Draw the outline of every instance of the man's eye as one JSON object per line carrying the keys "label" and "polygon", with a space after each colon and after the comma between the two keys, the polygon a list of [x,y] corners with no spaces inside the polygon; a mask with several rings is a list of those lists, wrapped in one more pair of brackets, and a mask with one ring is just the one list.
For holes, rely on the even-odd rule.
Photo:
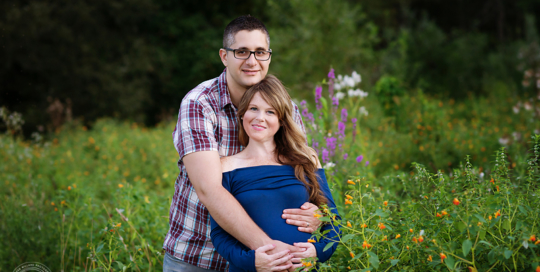
{"label": "man's eye", "polygon": [[241,55],[246,54],[247,51],[243,50],[237,50],[236,53],[239,54],[243,54]]}
{"label": "man's eye", "polygon": [[264,51],[256,51],[256,54],[259,55],[264,55],[268,52]]}

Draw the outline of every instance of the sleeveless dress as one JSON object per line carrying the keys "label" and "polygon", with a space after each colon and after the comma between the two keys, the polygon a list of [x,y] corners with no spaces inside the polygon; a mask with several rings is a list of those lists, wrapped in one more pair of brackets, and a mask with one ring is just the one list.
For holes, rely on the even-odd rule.
{"label": "sleeveless dress", "polygon": [[[296,242],[307,242],[311,234],[298,231],[297,227],[286,223],[281,217],[283,209],[298,208],[310,199],[304,183],[296,178],[294,168],[288,165],[262,165],[250,167],[240,168],[223,173],[222,184],[239,202],[251,218],[271,239],[278,240],[291,245]],[[251,250],[225,231],[211,217],[211,238],[216,251],[229,262],[229,272],[246,271],[255,271],[255,251]],[[332,241],[322,238],[319,242],[313,243],[316,249],[319,262],[324,262],[329,259],[337,247],[337,242],[324,252],[325,246]],[[324,195],[328,200],[328,207],[337,214],[336,206],[333,200],[323,169],[317,169],[317,174],[320,187]],[[330,224],[325,224],[322,229],[331,231],[325,235],[336,240],[339,233],[339,228]]]}

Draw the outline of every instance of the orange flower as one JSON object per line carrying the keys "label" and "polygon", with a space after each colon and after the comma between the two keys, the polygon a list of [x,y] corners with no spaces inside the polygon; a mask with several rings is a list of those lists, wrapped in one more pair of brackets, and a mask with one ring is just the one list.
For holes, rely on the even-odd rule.
{"label": "orange flower", "polygon": [[363,248],[369,248],[373,246],[371,245],[368,243],[366,242],[368,241],[364,241],[362,245]]}
{"label": "orange flower", "polygon": [[406,246],[406,249],[409,250],[409,246]]}
{"label": "orange flower", "polygon": [[302,264],[306,267],[311,267],[312,266],[311,262],[302,262]]}
{"label": "orange flower", "polygon": [[496,185],[496,189],[498,193],[500,190],[499,191],[499,187],[500,186]]}
{"label": "orange flower", "polygon": [[114,229],[111,229],[110,232],[114,232]]}
{"label": "orange flower", "polygon": [[365,223],[361,225],[362,228],[366,228],[367,227],[367,223],[366,225]]}
{"label": "orange flower", "polygon": [[401,237],[400,233],[399,235],[398,233],[395,238],[396,238],[396,239]]}
{"label": "orange flower", "polygon": [[56,204],[53,202],[51,202],[51,205],[54,206]]}
{"label": "orange flower", "polygon": [[123,188],[125,186],[122,184],[118,184],[119,189],[120,188]]}
{"label": "orange flower", "polygon": [[119,223],[115,226],[118,227],[122,226],[121,225],[121,223]]}
{"label": "orange flower", "polygon": [[355,182],[351,180],[348,180],[347,182],[348,184],[355,185]]}
{"label": "orange flower", "polygon": [[532,242],[536,241],[536,239],[535,235],[531,235],[529,239],[529,241],[533,241]]}
{"label": "orange flower", "polygon": [[352,228],[352,226],[350,222],[348,220],[347,222],[347,227]]}
{"label": "orange flower", "polygon": [[412,239],[413,242],[417,243],[417,239],[418,238],[414,237]]}
{"label": "orange flower", "polygon": [[378,226],[381,230],[385,229],[386,227],[383,223],[379,223]]}
{"label": "orange flower", "polygon": [[412,228],[408,230],[410,231],[408,232],[413,233],[413,229]]}
{"label": "orange flower", "polygon": [[350,252],[351,259],[352,258],[356,257],[354,256],[356,255],[352,252]]}
{"label": "orange flower", "polygon": [[71,190],[72,189],[71,186],[67,186],[69,187],[66,189]]}
{"label": "orange flower", "polygon": [[540,244],[540,240],[538,240],[533,244],[537,245]]}
{"label": "orange flower", "polygon": [[423,236],[419,236],[418,240],[420,243],[424,241],[424,240]]}
{"label": "orange flower", "polygon": [[436,213],[436,217],[440,217],[439,218],[443,216],[439,213]]}
{"label": "orange flower", "polygon": [[459,205],[461,202],[456,198],[454,198],[453,203],[455,205]]}
{"label": "orange flower", "polygon": [[54,210],[57,211],[59,210],[55,207]]}
{"label": "orange flower", "polygon": [[444,210],[440,213],[444,216],[448,215],[449,217],[449,214]]}
{"label": "orange flower", "polygon": [[538,266],[537,265],[536,272],[540,272],[540,266]]}
{"label": "orange flower", "polygon": [[351,203],[353,202],[348,199],[346,199],[345,202],[346,206],[347,205],[353,204]]}
{"label": "orange flower", "polygon": [[440,253],[441,261],[442,262],[444,262],[444,258],[445,260],[447,258],[445,254],[444,253]]}
{"label": "orange flower", "polygon": [[308,242],[313,243],[317,242],[313,239],[308,239]]}
{"label": "orange flower", "polygon": [[430,256],[426,259],[431,262],[433,261],[433,260],[431,255],[428,255]]}
{"label": "orange flower", "polygon": [[353,199],[353,197],[349,195],[346,195],[346,198],[349,199]]}
{"label": "orange flower", "polygon": [[478,222],[477,225],[480,226],[482,225],[482,222]]}
{"label": "orange flower", "polygon": [[389,205],[388,204],[388,201],[384,201],[383,204],[385,206]]}
{"label": "orange flower", "polygon": [[383,236],[385,237],[381,240],[384,241],[388,241],[387,238],[387,236]]}
{"label": "orange flower", "polygon": [[487,218],[490,220],[492,220],[492,216],[491,215]]}
{"label": "orange flower", "polygon": [[494,213],[495,218],[498,218],[496,217],[501,216],[500,209],[498,211]]}
{"label": "orange flower", "polygon": [[319,218],[323,215],[316,213],[315,213],[312,215],[316,218]]}
{"label": "orange flower", "polygon": [[494,180],[495,179],[491,178],[490,182],[494,184]]}
{"label": "orange flower", "polygon": [[66,201],[64,200],[62,200],[60,204],[62,205],[66,204]]}

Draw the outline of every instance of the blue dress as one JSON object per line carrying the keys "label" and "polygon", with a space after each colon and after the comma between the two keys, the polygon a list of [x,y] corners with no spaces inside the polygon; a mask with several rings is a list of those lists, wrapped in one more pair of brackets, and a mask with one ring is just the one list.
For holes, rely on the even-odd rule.
{"label": "blue dress", "polygon": [[[278,240],[291,245],[296,242],[307,242],[311,234],[298,231],[297,227],[286,223],[281,217],[284,209],[297,208],[309,200],[309,195],[303,183],[295,177],[294,167],[286,165],[263,165],[236,169],[232,171],[223,173],[223,185],[239,202],[251,218],[271,239]],[[220,227],[211,217],[211,238],[216,251],[229,262],[229,272],[244,271],[255,271],[255,251],[249,249]],[[317,174],[320,187],[328,201],[328,207],[337,214],[336,207],[326,180],[324,169],[318,169]],[[319,242],[314,243],[319,261],[324,262],[329,259],[337,247],[337,242],[324,253],[323,248],[331,241],[322,238]],[[331,230],[326,236],[337,240],[338,233],[332,229],[335,228],[339,233],[339,228],[326,223],[322,230]]]}

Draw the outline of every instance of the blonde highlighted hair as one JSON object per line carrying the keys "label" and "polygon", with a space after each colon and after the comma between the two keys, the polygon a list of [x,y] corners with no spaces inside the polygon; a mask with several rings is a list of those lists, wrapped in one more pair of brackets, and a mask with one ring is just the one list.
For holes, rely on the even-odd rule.
{"label": "blonde highlighted hair", "polygon": [[255,94],[259,93],[266,102],[275,109],[281,126],[274,136],[276,147],[275,151],[278,163],[293,166],[295,170],[295,175],[305,186],[309,194],[309,201],[318,206],[322,204],[326,204],[327,200],[322,192],[316,175],[317,167],[315,152],[312,148],[307,145],[306,137],[301,129],[294,120],[293,115],[293,106],[289,94],[279,79],[272,75],[267,75],[262,81],[248,89],[243,96],[240,102],[238,110],[239,136],[239,141],[243,146],[247,146],[249,142],[249,137],[246,132],[242,122],[242,118],[248,109],[249,105]]}

